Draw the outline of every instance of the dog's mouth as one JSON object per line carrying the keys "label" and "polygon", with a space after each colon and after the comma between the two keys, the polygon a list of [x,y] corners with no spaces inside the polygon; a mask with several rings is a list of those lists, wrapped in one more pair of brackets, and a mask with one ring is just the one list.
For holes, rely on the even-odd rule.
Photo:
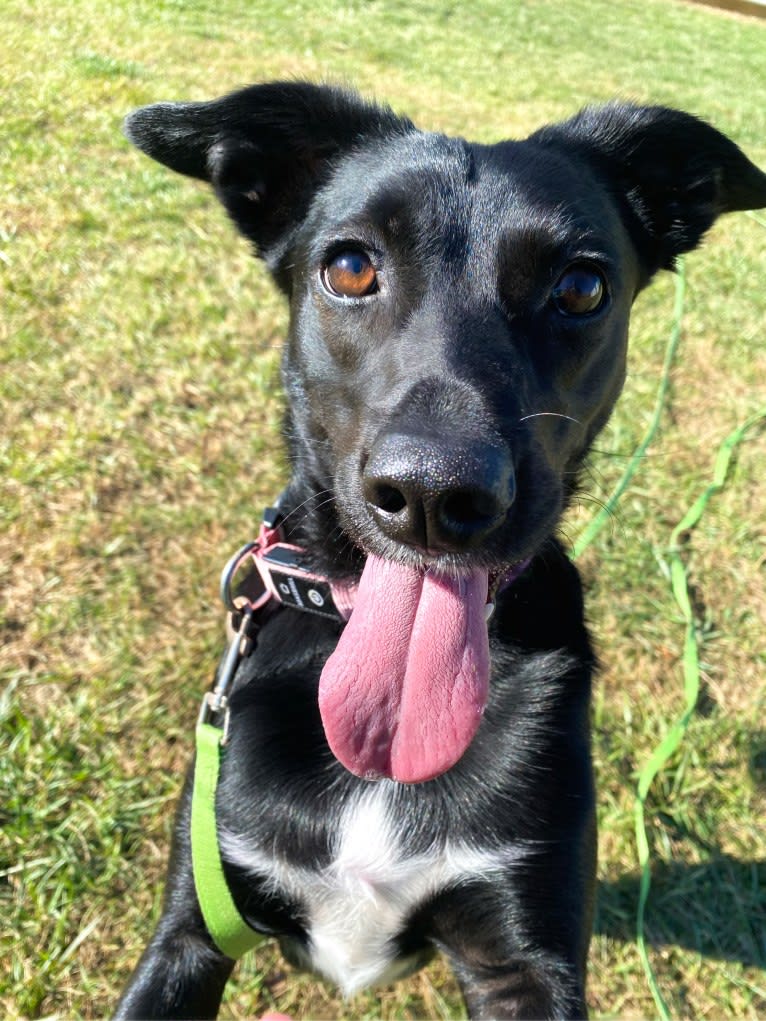
{"label": "dog's mouth", "polygon": [[353,611],[336,649],[321,673],[319,703],[327,740],[333,753],[350,772],[367,779],[389,778],[406,783],[424,782],[446,772],[463,756],[478,729],[488,697],[490,664],[487,622],[490,579],[487,569],[478,567],[462,576],[408,566],[374,555],[368,556],[358,588]]}
{"label": "dog's mouth", "polygon": [[[351,615],[336,648],[323,669],[319,687],[319,706],[327,740],[334,755],[351,773],[366,779],[387,778],[406,783],[426,782],[448,771],[465,755],[481,723],[489,695],[490,663],[488,624],[496,591],[518,573],[542,540],[542,528],[557,508],[534,503],[534,512],[508,508],[502,521],[477,544],[438,552],[423,544],[397,541],[398,533],[387,534],[363,502],[336,502],[344,532],[366,556]],[[343,479],[342,492],[361,488],[353,477]],[[516,471],[523,483],[524,471]]]}

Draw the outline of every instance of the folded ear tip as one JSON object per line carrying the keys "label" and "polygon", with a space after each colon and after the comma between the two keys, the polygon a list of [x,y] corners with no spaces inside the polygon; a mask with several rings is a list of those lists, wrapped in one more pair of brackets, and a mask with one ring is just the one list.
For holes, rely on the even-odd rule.
{"label": "folded ear tip", "polygon": [[766,174],[742,154],[742,161],[731,176],[731,180],[728,184],[727,193],[727,207],[729,211],[736,211],[766,208]]}
{"label": "folded ear tip", "polygon": [[122,130],[127,139],[137,147],[152,155],[152,150],[167,131],[173,115],[163,116],[164,109],[175,105],[170,103],[158,103],[140,107],[130,112],[123,121]]}
{"label": "folded ear tip", "polygon": [[122,123],[122,131],[127,140],[140,148],[140,144],[142,115],[146,107],[142,107],[130,112],[124,119]]}
{"label": "folded ear tip", "polygon": [[130,142],[149,156],[178,172],[207,180],[208,176],[206,160],[210,140],[205,124],[201,123],[198,114],[201,104],[162,102],[138,108],[125,117],[122,127],[123,133]]}
{"label": "folded ear tip", "polygon": [[159,102],[135,109],[126,116],[123,123],[123,130],[127,138],[139,147],[154,138],[158,138],[177,129],[185,119],[186,103]]}

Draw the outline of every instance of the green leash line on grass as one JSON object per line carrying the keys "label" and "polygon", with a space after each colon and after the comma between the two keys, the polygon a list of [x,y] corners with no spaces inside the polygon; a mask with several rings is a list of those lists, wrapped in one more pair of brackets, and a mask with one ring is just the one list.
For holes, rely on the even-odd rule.
{"label": "green leash line on grass", "polygon": [[633,453],[618,482],[604,505],[583,530],[573,545],[571,553],[575,559],[590,545],[609,519],[636,471],[658,429],[664,407],[670,380],[670,373],[680,340],[686,287],[685,264],[683,258],[679,258],[675,280],[675,295],[672,325],[664,360],[660,383],[651,420],[641,441]]}
{"label": "green leash line on grass", "polygon": [[[645,434],[634,451],[620,478],[602,508],[590,521],[573,545],[571,555],[575,560],[590,546],[613,513],[618,503],[629,484],[658,429],[670,383],[670,374],[680,341],[683,316],[686,284],[684,259],[679,258],[677,268],[672,325],[666,348],[661,375],[653,412]],[[658,1006],[664,1021],[668,1021],[669,1016],[658,986],[644,942],[643,929],[644,912],[650,885],[650,874],[649,867],[650,853],[645,828],[641,837],[637,835],[639,860],[642,869],[639,902],[637,910],[637,944],[642,965],[655,1002]]]}
{"label": "green leash line on grass", "polygon": [[[669,1021],[670,1013],[661,993],[649,958],[645,940],[645,911],[651,884],[651,854],[646,827],[645,802],[653,781],[680,745],[689,722],[696,708],[699,694],[699,654],[694,617],[689,594],[686,570],[680,555],[680,537],[698,523],[711,497],[724,486],[732,454],[752,426],[766,418],[766,408],[737,428],[721,443],[715,463],[713,481],[692,505],[672,532],[667,552],[672,592],[685,622],[683,665],[685,703],[683,712],[656,747],[639,775],[634,812],[637,853],[641,874],[636,920],[636,943],[648,984],[662,1021]],[[573,558],[579,557],[594,540],[615,509],[658,429],[669,385],[669,377],[680,339],[685,297],[685,270],[683,260],[679,260],[672,325],[653,414],[645,434],[604,506],[578,537],[572,549]]]}
{"label": "green leash line on grass", "polygon": [[651,885],[650,854],[645,812],[646,799],[653,781],[679,747],[696,708],[700,689],[699,653],[694,614],[690,598],[687,574],[681,555],[681,536],[697,525],[712,496],[724,488],[732,455],[752,427],[766,419],[766,408],[751,417],[729,434],[719,448],[714,467],[713,480],[694,502],[672,532],[667,552],[672,593],[685,621],[685,634],[683,652],[684,710],[655,748],[639,775],[634,811],[637,851],[641,874],[638,905],[636,942],[648,982],[662,1021],[669,1021],[670,1013],[661,993],[648,957],[645,939],[645,910]]}

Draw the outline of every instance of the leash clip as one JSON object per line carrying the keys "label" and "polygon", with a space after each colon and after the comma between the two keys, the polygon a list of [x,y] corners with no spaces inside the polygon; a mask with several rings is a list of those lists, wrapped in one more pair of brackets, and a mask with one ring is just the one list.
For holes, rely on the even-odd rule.
{"label": "leash clip", "polygon": [[[221,729],[220,745],[226,745],[229,735],[230,713],[226,696],[216,698],[216,693],[212,691],[204,694],[197,721],[197,728],[206,724]],[[223,719],[219,726],[219,719],[222,712]]]}
{"label": "leash clip", "polygon": [[303,549],[283,541],[282,513],[278,505],[266,508],[257,540],[243,545],[224,566],[220,580],[220,597],[228,612],[227,627],[229,642],[218,667],[213,688],[204,695],[198,717],[197,726],[208,724],[222,730],[221,744],[226,744],[229,732],[229,690],[240,664],[252,651],[260,620],[269,612],[269,603],[287,605],[340,622],[347,620],[350,613],[348,586],[333,586],[327,579],[308,570],[302,563]]}
{"label": "leash clip", "polygon": [[255,609],[249,606],[237,611],[241,616],[240,623],[229,644],[216,675],[214,687],[204,694],[197,721],[197,726],[208,724],[221,729],[221,744],[225,745],[228,739],[230,715],[228,694],[239,664],[251,652]]}
{"label": "leash clip", "polygon": [[279,536],[280,512],[277,508],[266,508],[258,540],[244,545],[231,557],[222,570],[219,587],[220,597],[228,612],[226,624],[230,640],[219,665],[212,690],[204,694],[198,715],[197,726],[210,725],[221,730],[221,745],[226,744],[229,734],[230,711],[229,706],[229,691],[240,663],[252,651],[257,628],[256,615],[274,598],[256,567],[255,553],[262,547],[274,543]]}

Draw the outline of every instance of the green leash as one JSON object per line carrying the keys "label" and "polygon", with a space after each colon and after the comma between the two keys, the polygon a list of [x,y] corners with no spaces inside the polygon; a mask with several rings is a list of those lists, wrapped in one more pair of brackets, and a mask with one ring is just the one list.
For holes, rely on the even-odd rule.
{"label": "green leash", "polygon": [[[257,541],[246,544],[226,564],[221,575],[220,594],[227,611],[232,637],[219,665],[213,689],[204,695],[196,727],[196,754],[193,779],[191,814],[191,842],[193,877],[198,901],[206,927],[214,943],[225,956],[236,960],[265,940],[265,936],[255,931],[245,920],[236,907],[223,871],[216,824],[216,793],[221,763],[227,742],[229,719],[229,696],[239,664],[252,652],[263,613],[268,611],[269,603],[290,602],[278,594],[279,564],[265,565],[264,553],[282,544],[279,505],[266,509]],[[328,582],[327,595],[333,611],[321,610],[321,615],[344,620],[330,598],[331,588]],[[297,607],[313,612],[319,611],[298,598]],[[323,580],[304,572],[316,590]],[[300,572],[300,568],[291,568],[290,577]]]}
{"label": "green leash", "polygon": [[[204,695],[196,727],[196,753],[194,769],[191,812],[191,843],[193,875],[196,893],[205,924],[214,943],[224,955],[236,961],[266,938],[249,926],[236,907],[223,871],[216,822],[216,793],[221,763],[228,735],[229,714],[228,697],[238,667],[242,659],[252,650],[256,628],[254,619],[255,605],[248,603],[232,611],[229,618],[234,634],[220,664],[213,689]],[[245,548],[224,569],[221,585],[228,584]],[[239,618],[238,627],[234,625],[234,611]]]}
{"label": "green leash", "polygon": [[235,961],[263,941],[264,937],[249,926],[236,908],[223,871],[216,827],[215,798],[221,757],[223,730],[209,723],[199,722],[196,729],[196,752],[191,817],[191,837],[193,872],[196,891],[205,923],[214,942],[222,953]]}

